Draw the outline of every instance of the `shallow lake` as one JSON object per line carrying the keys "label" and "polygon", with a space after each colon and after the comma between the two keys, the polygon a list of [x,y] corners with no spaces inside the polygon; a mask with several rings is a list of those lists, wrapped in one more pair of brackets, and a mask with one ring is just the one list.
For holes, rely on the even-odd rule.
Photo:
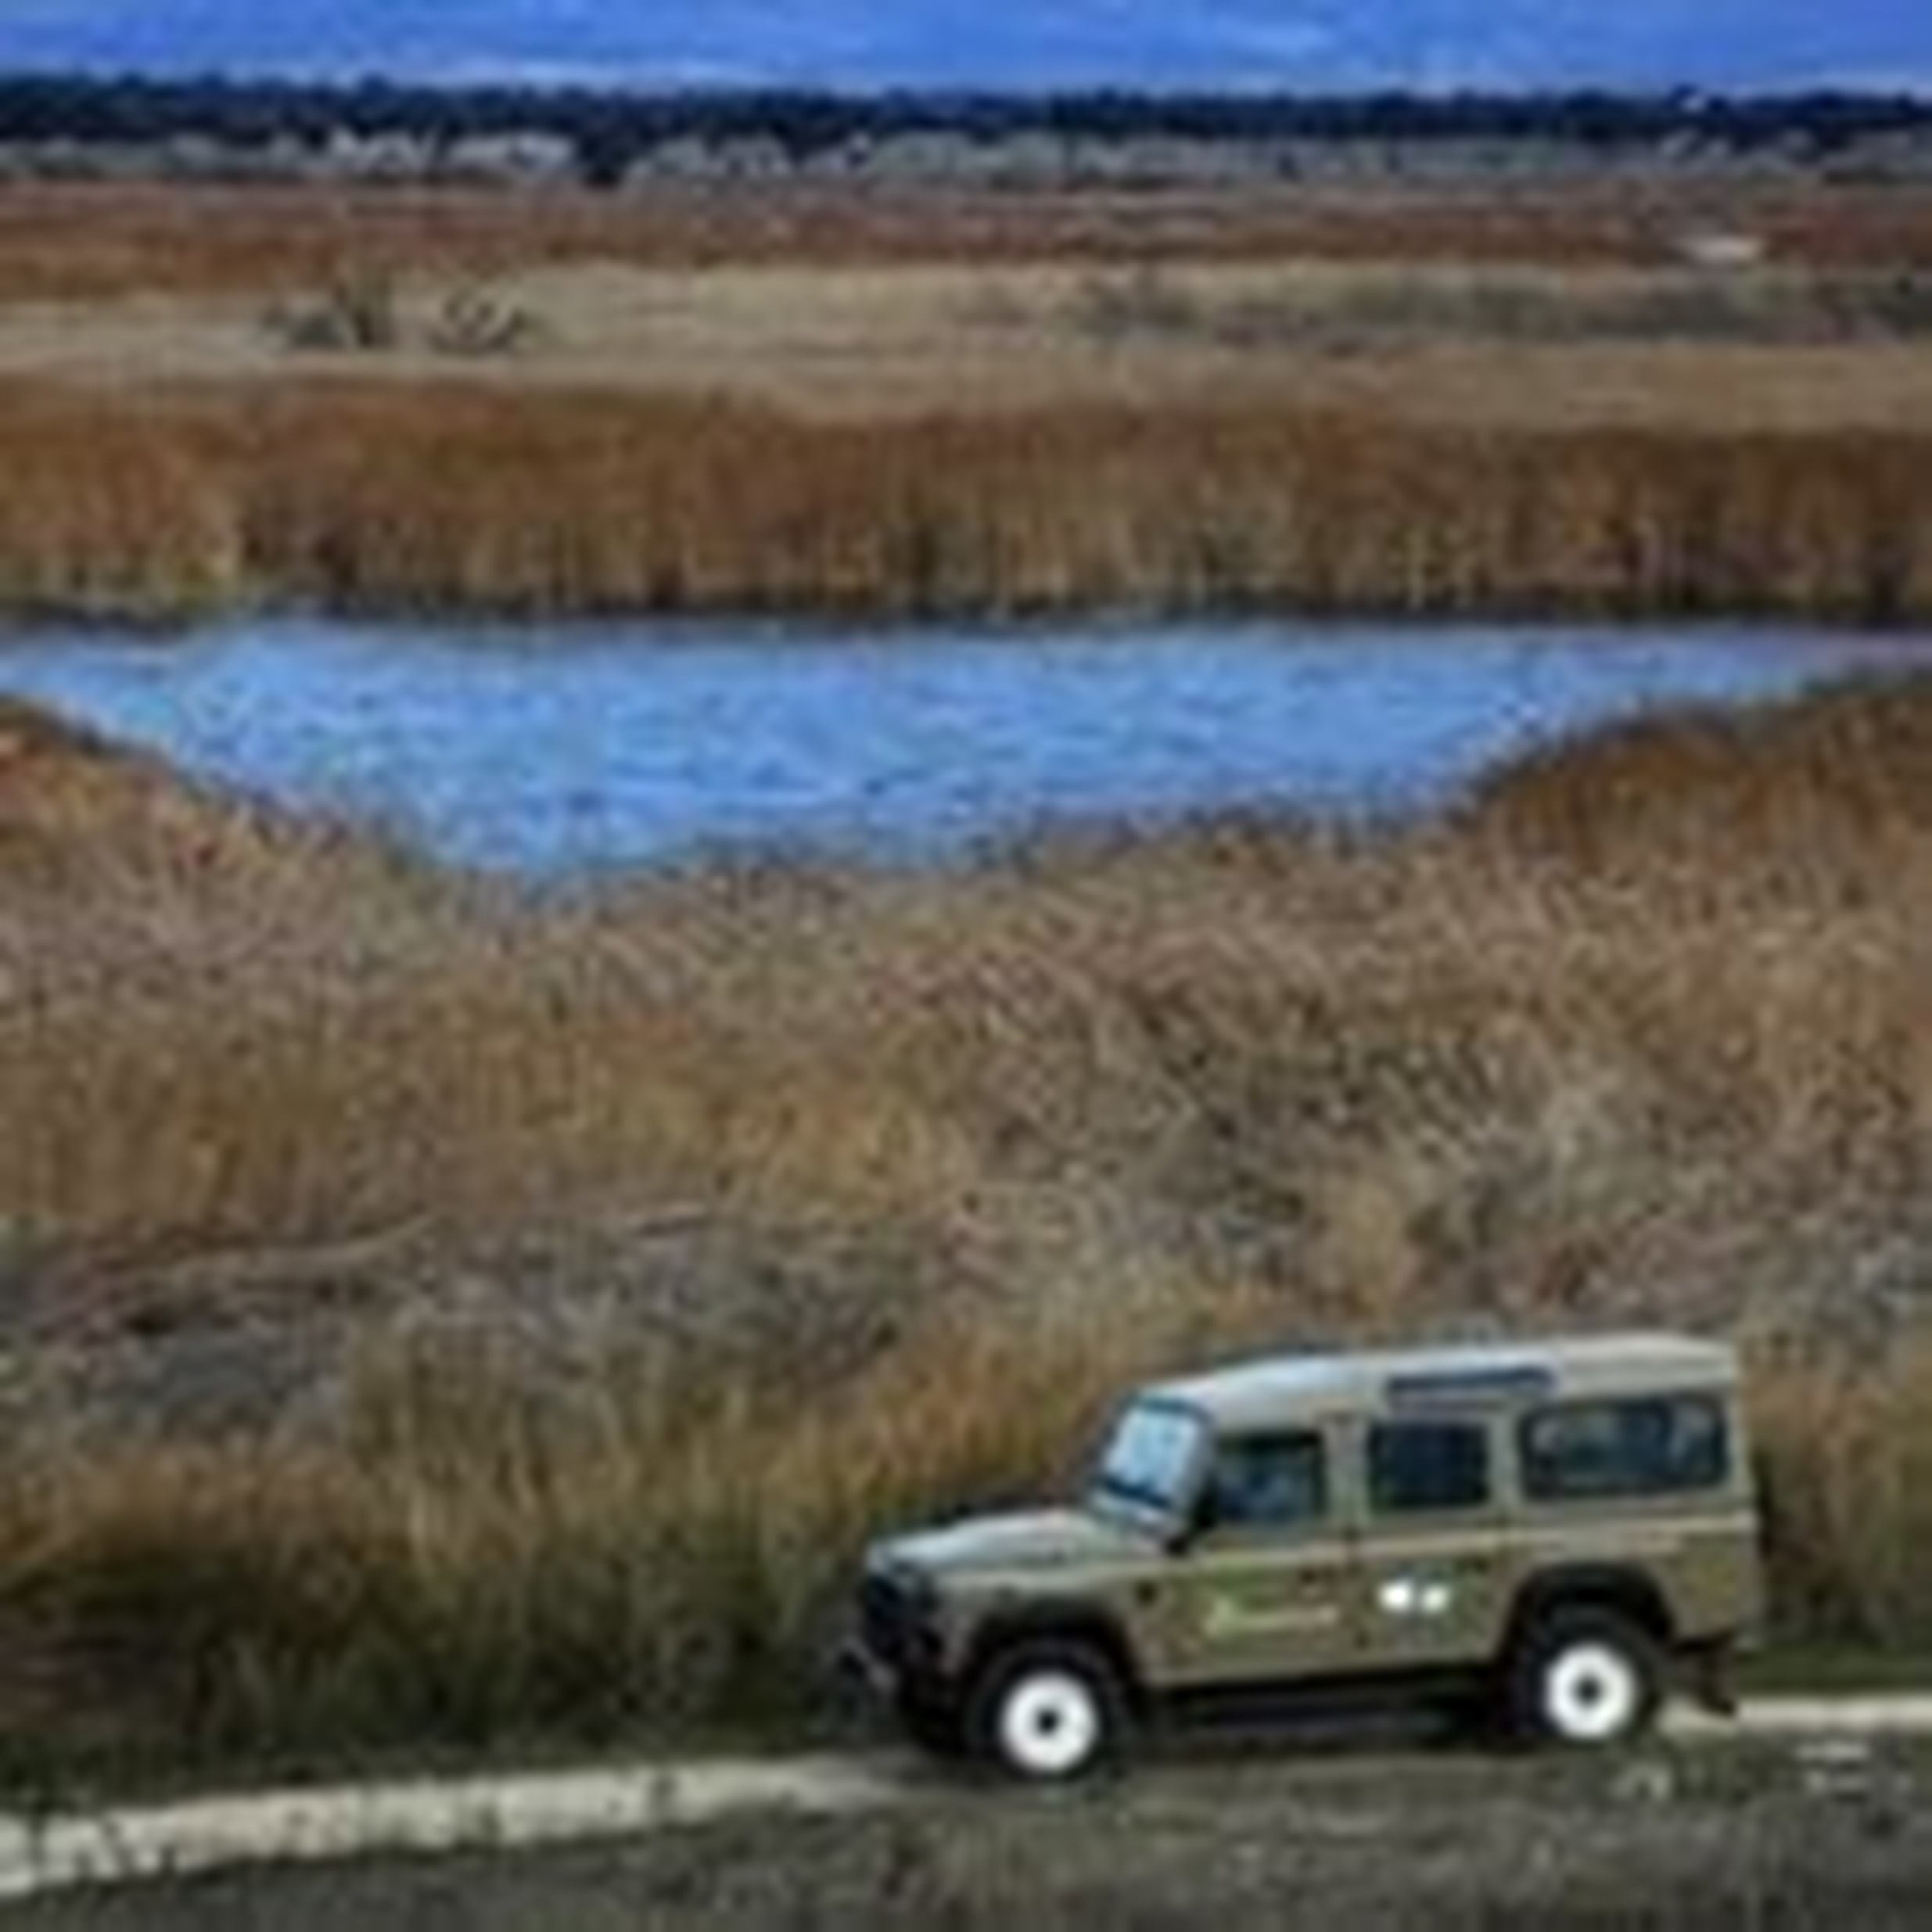
{"label": "shallow lake", "polygon": [[1781,629],[1400,628],[1293,623],[867,631],[749,624],[400,627],[282,620],[226,626],[167,640],[46,629],[0,639],[0,688],[44,701],[210,776],[287,802],[375,820],[454,860],[540,875],[677,859],[720,848],[788,849],[939,859],[1047,821],[1169,818],[1214,807],[1280,805],[1378,814],[1427,805],[1528,743],[1661,706],[1751,703],[1851,673],[1932,668],[1932,641]]}

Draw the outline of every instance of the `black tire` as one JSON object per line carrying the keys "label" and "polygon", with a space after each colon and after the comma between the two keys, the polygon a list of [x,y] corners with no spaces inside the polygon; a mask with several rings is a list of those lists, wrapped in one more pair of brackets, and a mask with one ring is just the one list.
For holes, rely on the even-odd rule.
{"label": "black tire", "polygon": [[1522,1742],[1578,1751],[1614,1749],[1639,1740],[1654,1728],[1663,1703],[1664,1671],[1660,1646],[1643,1626],[1614,1611],[1580,1607],[1539,1617],[1514,1645],[1507,1664],[1504,1698],[1510,1732]]}
{"label": "black tire", "polygon": [[1039,1786],[1076,1783],[1119,1763],[1126,1745],[1130,1719],[1128,1697],[1117,1668],[1101,1650],[1074,1639],[1022,1640],[997,1651],[978,1672],[966,1704],[964,1733],[975,1758],[1017,1781]]}

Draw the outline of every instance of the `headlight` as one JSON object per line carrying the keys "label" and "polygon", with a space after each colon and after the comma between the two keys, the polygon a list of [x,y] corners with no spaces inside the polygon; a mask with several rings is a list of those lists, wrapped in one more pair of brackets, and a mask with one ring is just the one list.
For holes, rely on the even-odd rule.
{"label": "headlight", "polygon": [[865,1572],[867,1583],[889,1588],[909,1604],[928,1604],[937,1600],[937,1585],[929,1571],[901,1555],[895,1545],[885,1543],[874,1546],[867,1554]]}

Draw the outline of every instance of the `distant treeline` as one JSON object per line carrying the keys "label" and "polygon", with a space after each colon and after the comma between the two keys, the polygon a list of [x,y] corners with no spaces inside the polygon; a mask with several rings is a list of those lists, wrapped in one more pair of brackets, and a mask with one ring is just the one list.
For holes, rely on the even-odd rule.
{"label": "distant treeline", "polygon": [[195,138],[236,150],[396,136],[438,145],[535,134],[568,142],[591,178],[616,181],[638,158],[680,139],[713,144],[760,138],[799,162],[867,141],[927,133],[987,143],[1034,135],[1091,141],[1160,139],[1240,142],[1396,141],[1547,141],[1608,149],[1680,143],[1741,154],[1794,145],[1822,159],[1875,138],[1932,131],[1932,99],[1838,91],[1732,98],[1687,91],[1641,95],[1592,91],[1530,94],[1177,94],[1113,91],[1034,94],[918,92],[849,94],[787,88],[648,92],[512,85],[447,88],[371,79],[343,84],[27,74],[0,77],[0,144],[127,147]]}

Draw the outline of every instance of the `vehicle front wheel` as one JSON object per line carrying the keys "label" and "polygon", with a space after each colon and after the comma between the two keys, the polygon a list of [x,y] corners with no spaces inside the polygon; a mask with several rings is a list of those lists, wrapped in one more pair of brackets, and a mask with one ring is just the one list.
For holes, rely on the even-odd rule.
{"label": "vehicle front wheel", "polygon": [[1510,1710],[1515,1732],[1526,1739],[1578,1749],[1605,1749],[1634,1742],[1653,1728],[1661,1704],[1663,1673],[1657,1644],[1639,1625],[1612,1611],[1580,1610],[1554,1614],[1536,1624],[1519,1646],[1511,1661],[1508,1687]]}
{"label": "vehicle front wheel", "polygon": [[969,1701],[968,1733],[976,1755],[1018,1780],[1036,1784],[1066,1784],[1088,1777],[1119,1757],[1128,1722],[1126,1700],[1117,1674],[1106,1657],[1090,1645],[1067,1642],[1027,1642],[998,1654],[982,1671]]}

